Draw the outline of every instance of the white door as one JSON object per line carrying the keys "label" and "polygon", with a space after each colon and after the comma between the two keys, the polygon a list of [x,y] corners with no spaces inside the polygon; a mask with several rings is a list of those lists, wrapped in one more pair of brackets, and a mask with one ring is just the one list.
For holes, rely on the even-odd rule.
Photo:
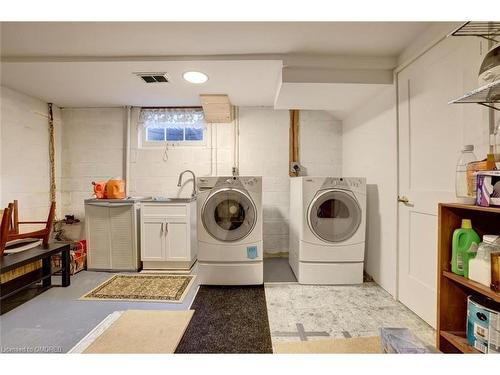
{"label": "white door", "polygon": [[[464,142],[472,143],[471,139],[467,139],[466,128],[467,117],[475,117],[478,123],[481,119],[481,113],[477,106],[465,108],[460,105],[447,105],[450,100],[473,88],[478,67],[479,53],[479,43],[476,39],[458,38],[447,38],[398,74],[399,124],[399,221],[398,244],[399,248],[398,271],[398,299],[432,326],[436,326],[437,248],[437,210],[438,202],[451,202],[455,200],[454,185],[456,162]],[[400,201],[405,198],[409,199],[408,204]],[[479,131],[484,130],[477,124]],[[473,116],[468,111],[475,111]]]}
{"label": "white door", "polygon": [[165,228],[165,218],[159,217],[143,217],[141,234],[142,238],[141,255],[141,260],[146,261],[160,261],[165,260],[166,255],[165,252],[164,240]]}
{"label": "white door", "polygon": [[190,255],[188,245],[189,237],[189,231],[188,224],[185,217],[180,218],[168,218],[166,223],[165,244],[165,252],[168,261],[190,261]]}

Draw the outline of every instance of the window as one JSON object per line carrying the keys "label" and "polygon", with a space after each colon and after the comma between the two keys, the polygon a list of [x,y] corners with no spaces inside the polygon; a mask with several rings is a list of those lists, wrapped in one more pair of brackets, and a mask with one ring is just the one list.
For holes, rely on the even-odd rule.
{"label": "window", "polygon": [[200,145],[204,144],[205,125],[203,112],[201,108],[168,108],[150,109],[145,108],[141,110],[140,121],[144,129],[143,136],[143,142],[147,145],[157,145],[163,143],[167,143],[183,145]]}

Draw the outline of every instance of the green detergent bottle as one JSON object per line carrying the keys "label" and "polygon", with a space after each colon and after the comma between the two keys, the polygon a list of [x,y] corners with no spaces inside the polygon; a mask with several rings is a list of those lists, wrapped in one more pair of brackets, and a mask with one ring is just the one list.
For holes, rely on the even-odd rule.
{"label": "green detergent bottle", "polygon": [[472,229],[471,220],[467,219],[462,219],[461,228],[455,230],[453,234],[452,243],[452,253],[451,268],[453,273],[463,276],[468,278],[468,270],[469,260],[475,257],[477,246],[480,242],[480,236]]}

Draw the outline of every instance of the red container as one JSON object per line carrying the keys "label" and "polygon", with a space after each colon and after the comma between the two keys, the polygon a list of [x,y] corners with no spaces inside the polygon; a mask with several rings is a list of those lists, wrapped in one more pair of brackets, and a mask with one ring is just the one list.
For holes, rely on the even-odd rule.
{"label": "red container", "polygon": [[106,182],[93,182],[95,181],[92,182],[94,193],[94,195],[97,199],[101,199],[106,198],[106,192],[105,190],[106,186]]}

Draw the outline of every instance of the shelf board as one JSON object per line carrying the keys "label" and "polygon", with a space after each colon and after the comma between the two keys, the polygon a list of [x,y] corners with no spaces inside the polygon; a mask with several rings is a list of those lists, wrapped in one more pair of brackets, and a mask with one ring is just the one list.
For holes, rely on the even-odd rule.
{"label": "shelf board", "polygon": [[481,284],[474,281],[468,279],[462,276],[457,275],[449,271],[443,271],[443,276],[460,284],[485,296],[495,301],[500,303],[500,293],[495,292],[489,288]]}
{"label": "shelf board", "polygon": [[476,22],[470,21],[466,22],[453,31],[451,32],[449,36],[474,36],[479,37],[496,42],[500,36],[500,22],[489,22],[485,21],[481,22]]}
{"label": "shelf board", "polygon": [[469,92],[462,96],[449,102],[448,104],[453,104],[474,103],[486,105],[498,109],[492,104],[500,102],[500,80],[489,83],[481,87]]}
{"label": "shelf board", "polygon": [[468,345],[465,332],[444,331],[440,331],[440,335],[444,338],[450,343],[463,353],[472,354],[483,354],[472,346]]}
{"label": "shelf board", "polygon": [[487,213],[491,213],[500,214],[500,207],[487,207],[472,205],[457,203],[440,203],[441,207],[460,209],[466,210],[479,211]]}

